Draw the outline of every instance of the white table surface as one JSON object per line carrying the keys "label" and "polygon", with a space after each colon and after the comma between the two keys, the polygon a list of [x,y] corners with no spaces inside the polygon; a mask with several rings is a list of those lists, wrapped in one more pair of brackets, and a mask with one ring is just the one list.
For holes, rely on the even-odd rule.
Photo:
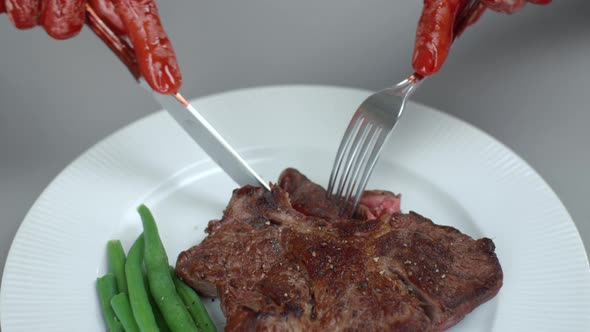
{"label": "white table surface", "polygon": [[[531,6],[512,16],[488,13],[457,42],[444,69],[421,86],[414,99],[463,119],[486,131],[518,153],[542,175],[562,200],[574,219],[588,250],[590,243],[590,148],[590,103],[590,0],[565,0],[544,8]],[[160,12],[176,49],[184,76],[183,94],[190,98],[246,87],[280,84],[317,84],[347,86],[374,90],[395,83],[409,73],[414,33],[421,1],[367,0],[290,1],[252,0],[237,3],[177,0],[173,3],[160,2]],[[77,39],[61,42],[50,40],[41,29],[16,31],[5,16],[0,16],[0,274],[14,235],[27,211],[41,192],[64,167],[96,142],[125,125],[160,108],[133,81],[118,61],[86,28]]]}

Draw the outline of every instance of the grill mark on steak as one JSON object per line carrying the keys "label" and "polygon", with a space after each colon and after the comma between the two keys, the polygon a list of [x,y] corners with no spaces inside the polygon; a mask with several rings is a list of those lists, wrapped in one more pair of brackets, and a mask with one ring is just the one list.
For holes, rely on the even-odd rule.
{"label": "grill mark on steak", "polygon": [[371,205],[365,209],[378,217],[368,220],[342,219],[337,216],[336,209],[331,209],[324,190],[293,169],[287,169],[278,181],[282,187],[274,185],[271,192],[249,186],[235,190],[221,220],[212,220],[206,230],[208,236],[199,244],[179,254],[176,271],[184,281],[204,295],[220,297],[222,309],[227,318],[226,331],[368,330],[421,331],[441,331],[455,324],[474,308],[494,296],[502,285],[502,274],[491,239],[474,240],[451,227],[438,225],[414,212],[404,214],[391,209],[399,202],[400,197],[388,192],[369,192]]}

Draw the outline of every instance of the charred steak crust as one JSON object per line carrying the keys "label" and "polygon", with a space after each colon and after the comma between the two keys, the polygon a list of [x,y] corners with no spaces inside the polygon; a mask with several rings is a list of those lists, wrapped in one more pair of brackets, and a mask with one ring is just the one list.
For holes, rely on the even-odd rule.
{"label": "charred steak crust", "polygon": [[206,231],[208,235],[202,242],[179,255],[176,270],[182,279],[205,296],[220,297],[222,309],[227,318],[226,331],[298,331],[305,330],[382,331],[442,331],[455,324],[476,307],[496,295],[502,284],[502,270],[495,254],[492,240],[485,238],[475,240],[451,227],[436,225],[416,212],[385,214],[378,219],[360,220],[338,219],[323,190],[295,170],[289,169],[282,174],[278,185],[272,186],[271,192],[249,186],[235,190],[221,220],[211,221]]}

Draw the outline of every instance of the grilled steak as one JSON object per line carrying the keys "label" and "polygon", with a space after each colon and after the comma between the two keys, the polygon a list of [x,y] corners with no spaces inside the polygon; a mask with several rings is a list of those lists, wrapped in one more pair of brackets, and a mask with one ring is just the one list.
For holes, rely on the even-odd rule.
{"label": "grilled steak", "polygon": [[340,219],[332,203],[325,198],[325,191],[295,170],[287,169],[269,193],[260,188],[248,186],[235,190],[221,220],[211,220],[206,231],[209,235],[201,243],[178,255],[176,270],[180,277],[203,295],[220,298],[222,309],[227,318],[226,331],[333,331],[442,331],[455,324],[477,306],[495,296],[502,284],[502,271],[495,254],[493,242],[487,238],[475,240],[452,227],[436,225],[415,212],[399,213],[399,197],[388,192],[370,191],[364,194],[356,219]]}

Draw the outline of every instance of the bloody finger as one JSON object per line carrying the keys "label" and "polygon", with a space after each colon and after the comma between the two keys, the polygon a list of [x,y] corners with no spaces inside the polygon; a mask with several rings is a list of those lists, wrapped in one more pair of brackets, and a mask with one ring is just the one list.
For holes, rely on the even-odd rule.
{"label": "bloody finger", "polygon": [[83,26],[85,17],[85,0],[42,0],[41,5],[41,10],[39,22],[50,36],[56,39],[68,39],[78,34]]}
{"label": "bloody finger", "polygon": [[[15,27],[19,29],[28,29],[33,27],[37,25],[38,20],[39,16],[39,0],[6,0],[4,3],[4,0],[0,0],[5,9],[10,20]],[[0,9],[0,13],[4,10]]]}
{"label": "bloody finger", "polygon": [[150,86],[156,91],[163,94],[172,94],[178,92],[181,86],[182,80],[180,72],[172,46],[159,19],[157,8],[153,0],[114,0],[117,11],[126,27],[127,32],[134,49],[141,72],[144,77]]}
{"label": "bloody finger", "polygon": [[123,23],[118,13],[112,0],[88,0],[88,1],[92,7],[99,16],[108,26],[112,31],[118,35],[125,35],[126,33],[125,25]]}
{"label": "bloody finger", "polygon": [[418,73],[425,76],[431,75],[438,71],[446,59],[450,47],[454,37],[453,33],[454,25],[454,21],[459,9],[465,5],[465,0],[428,0],[424,2],[422,14],[419,20],[412,63],[414,70]]}

